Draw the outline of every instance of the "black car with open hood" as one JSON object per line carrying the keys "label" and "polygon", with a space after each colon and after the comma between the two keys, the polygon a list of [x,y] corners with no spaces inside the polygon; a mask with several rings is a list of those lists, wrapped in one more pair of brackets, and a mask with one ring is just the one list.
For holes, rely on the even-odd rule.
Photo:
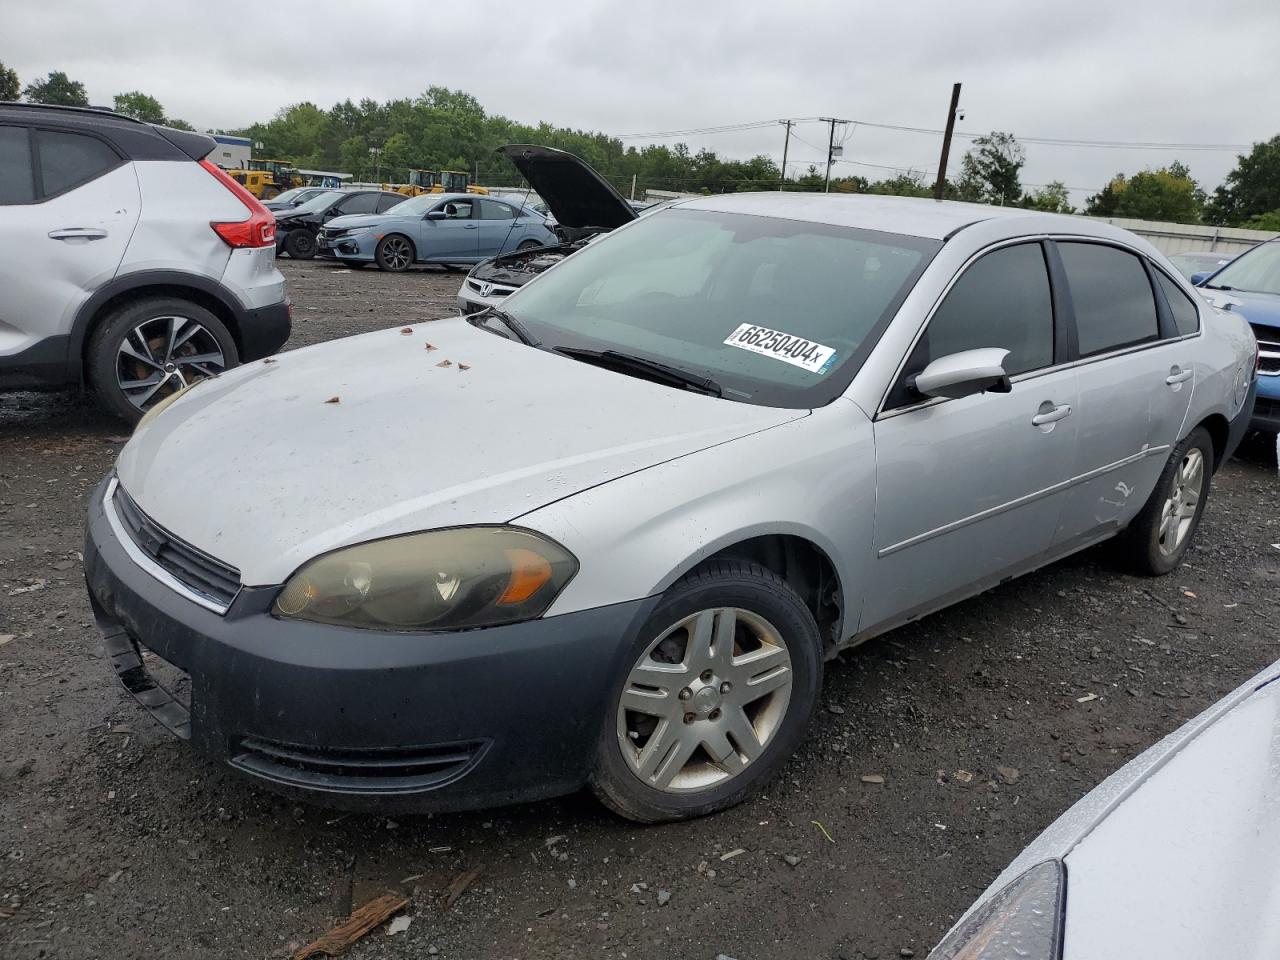
{"label": "black car with open hood", "polygon": [[554,148],[528,144],[507,144],[494,151],[510,159],[531,187],[547,205],[548,211],[556,223],[556,232],[563,241],[560,245],[524,250],[494,258],[477,265],[466,278],[459,293],[459,307],[464,312],[473,312],[493,305],[533,277],[583,246],[593,237],[637,219],[639,211],[590,166],[577,156]]}

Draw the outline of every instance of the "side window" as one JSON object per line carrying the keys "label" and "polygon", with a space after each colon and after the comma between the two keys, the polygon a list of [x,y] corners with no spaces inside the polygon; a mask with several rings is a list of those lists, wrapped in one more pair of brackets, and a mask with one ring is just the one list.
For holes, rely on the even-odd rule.
{"label": "side window", "polygon": [[28,129],[22,127],[0,126],[0,205],[24,204],[33,202],[35,198],[34,180]]}
{"label": "side window", "polygon": [[407,198],[398,194],[393,196],[389,195],[383,195],[379,196],[376,206],[376,212],[381,213],[402,202]]}
{"label": "side window", "polygon": [[54,195],[91,181],[119,165],[122,161],[114,151],[102,141],[86,135],[57,131],[37,130],[36,137],[44,196]]}
{"label": "side window", "polygon": [[512,209],[505,204],[487,200],[480,200],[480,218],[484,220],[509,220],[514,219],[514,213]]}
{"label": "side window", "polygon": [[918,402],[920,397],[906,387],[906,379],[921,372],[932,360],[966,350],[994,347],[1010,350],[1004,366],[1010,376],[1052,365],[1054,354],[1054,317],[1047,267],[1040,243],[1026,243],[999,249],[980,258],[957,280],[928,323],[886,405],[888,409]]}
{"label": "side window", "polygon": [[1199,328],[1199,318],[1198,311],[1194,303],[1180,287],[1161,272],[1157,270],[1155,274],[1167,300],[1173,316],[1177,335],[1182,336],[1196,333]]}
{"label": "side window", "polygon": [[1144,342],[1158,339],[1158,320],[1152,288],[1145,269],[1136,255],[1102,244],[1071,242],[1059,242],[1058,247],[1061,254],[1075,312],[1080,356],[1085,357]]}
{"label": "side window", "polygon": [[362,214],[373,214],[379,194],[357,194],[340,203],[339,215]]}
{"label": "side window", "polygon": [[466,220],[472,218],[473,203],[470,201],[450,201],[437,208],[444,211],[447,219],[453,220],[454,219]]}

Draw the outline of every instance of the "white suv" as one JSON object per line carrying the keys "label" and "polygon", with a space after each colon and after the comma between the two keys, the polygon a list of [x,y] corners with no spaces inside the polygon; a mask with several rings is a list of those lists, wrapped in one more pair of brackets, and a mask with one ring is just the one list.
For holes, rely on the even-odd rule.
{"label": "white suv", "polygon": [[215,143],[208,136],[159,127],[98,110],[0,102],[0,376],[0,390],[58,389],[89,384],[111,412],[133,422],[154,404],[192,382],[275,352],[288,338],[291,323],[282,274],[275,268],[274,216],[207,158]]}

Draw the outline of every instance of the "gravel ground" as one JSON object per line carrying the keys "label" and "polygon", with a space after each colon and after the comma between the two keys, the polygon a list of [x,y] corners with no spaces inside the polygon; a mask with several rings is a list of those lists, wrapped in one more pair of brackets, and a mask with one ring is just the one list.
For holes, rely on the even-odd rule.
{"label": "gravel ground", "polygon": [[[1272,444],[1254,436],[1218,476],[1197,546],[1172,576],[1149,581],[1122,574],[1105,549],[1095,549],[878,639],[828,665],[822,710],[805,746],[765,794],[734,810],[693,823],[641,829],[612,817],[587,796],[474,814],[394,818],[341,814],[280,799],[195,756],[150,720],[121,690],[101,657],[78,562],[86,497],[118,452],[126,430],[75,395],[0,396],[0,956],[11,957],[284,957],[380,892],[399,891],[412,898],[410,928],[391,937],[377,929],[349,952],[349,957],[538,958],[865,958],[922,957],[955,917],[1032,837],[1103,777],[1280,655],[1275,622],[1280,606],[1280,490]],[[450,312],[460,276],[426,269],[396,276],[284,261],[297,311],[293,347]],[[483,870],[450,910],[440,906],[441,891],[472,866]]]}

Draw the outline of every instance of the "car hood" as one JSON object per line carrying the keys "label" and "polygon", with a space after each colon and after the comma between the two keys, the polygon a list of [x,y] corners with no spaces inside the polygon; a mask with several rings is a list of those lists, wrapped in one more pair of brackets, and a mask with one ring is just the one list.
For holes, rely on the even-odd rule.
{"label": "car hood", "polygon": [[134,434],[118,458],[117,477],[143,511],[173,534],[240,570],[245,585],[279,584],[304,562],[338,546],[420,530],[467,524],[505,522],[600,483],[807,415],[807,411],[777,409],[736,403],[629,377],[518,344],[454,318],[325,343],[242,366],[198,385]]}
{"label": "car hood", "polygon": [[1232,708],[1178,751],[1096,826],[1067,857],[1068,890],[1065,934],[1066,959],[1105,956],[1280,957],[1280,783],[1280,681],[1272,681]]}
{"label": "car hood", "polygon": [[352,214],[335,217],[325,222],[325,227],[332,229],[348,229],[375,226],[385,223],[389,220],[403,219],[385,214]]}
{"label": "car hood", "polygon": [[620,194],[591,167],[573,154],[547,147],[527,144],[510,144],[497,148],[496,152],[510,159],[533,189],[547,205],[558,225],[574,229],[597,228],[610,230],[636,219],[637,214]]}
{"label": "car hood", "polygon": [[1234,290],[1217,290],[1201,287],[1201,292],[1217,305],[1237,313],[1244,317],[1248,322],[1267,326],[1280,327],[1280,295]]}

